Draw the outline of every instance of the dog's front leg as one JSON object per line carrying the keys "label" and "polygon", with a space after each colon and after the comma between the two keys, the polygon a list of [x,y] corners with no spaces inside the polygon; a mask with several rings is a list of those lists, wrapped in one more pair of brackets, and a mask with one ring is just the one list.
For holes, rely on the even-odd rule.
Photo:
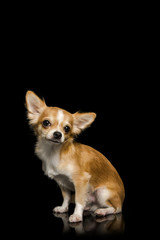
{"label": "dog's front leg", "polygon": [[79,176],[74,179],[75,193],[75,207],[74,212],[69,218],[69,222],[79,222],[83,220],[83,211],[85,207],[86,203],[87,194],[88,184],[89,179],[88,174],[84,174],[84,175],[79,177]]}
{"label": "dog's front leg", "polygon": [[62,192],[63,200],[62,206],[58,206],[53,209],[54,212],[60,213],[64,213],[68,211],[69,204],[71,199],[71,192],[67,189],[62,186],[60,186],[61,192]]}

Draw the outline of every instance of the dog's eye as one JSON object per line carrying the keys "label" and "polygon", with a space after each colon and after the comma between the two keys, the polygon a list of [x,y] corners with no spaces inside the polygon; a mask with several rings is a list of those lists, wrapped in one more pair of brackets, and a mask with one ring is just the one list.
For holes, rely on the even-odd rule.
{"label": "dog's eye", "polygon": [[70,130],[70,128],[67,124],[64,128],[64,129],[67,134]]}
{"label": "dog's eye", "polygon": [[42,124],[43,126],[43,127],[47,128],[47,127],[51,126],[51,124],[48,120],[44,120]]}

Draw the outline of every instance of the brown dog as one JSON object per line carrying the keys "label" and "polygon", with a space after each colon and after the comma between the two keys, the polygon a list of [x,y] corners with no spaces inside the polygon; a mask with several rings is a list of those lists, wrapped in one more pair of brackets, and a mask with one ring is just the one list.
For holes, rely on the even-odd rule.
{"label": "brown dog", "polygon": [[93,211],[99,216],[104,216],[108,214],[115,214],[121,212],[125,194],[123,183],[115,168],[112,165],[106,157],[96,150],[86,145],[81,144],[74,141],[75,136],[79,134],[81,131],[90,126],[96,117],[96,113],[78,113],[72,114],[60,108],[46,106],[45,102],[36,95],[32,91],[28,91],[26,95],[26,104],[28,112],[28,118],[31,126],[32,126],[37,137],[37,142],[35,152],[42,161],[42,167],[45,174],[56,181],[60,187],[64,200],[62,206],[55,207],[53,211],[61,213],[68,211],[68,207],[71,199],[71,191],[75,191],[75,204],[76,204],[74,212],[69,218],[69,222],[75,222],[82,221],[83,211],[86,209]]}

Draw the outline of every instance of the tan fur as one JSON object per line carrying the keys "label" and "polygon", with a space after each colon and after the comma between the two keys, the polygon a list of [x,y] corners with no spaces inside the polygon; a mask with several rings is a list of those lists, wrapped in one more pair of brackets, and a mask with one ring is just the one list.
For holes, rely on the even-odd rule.
{"label": "tan fur", "polygon": [[[94,191],[100,187],[106,186],[109,191],[110,189],[112,193],[109,200],[115,208],[121,208],[124,198],[124,188],[123,183],[115,168],[111,164],[106,157],[104,157],[101,153],[90,147],[85,145],[74,142],[74,143],[70,144],[66,143],[63,147],[61,153],[61,159],[66,159],[60,164],[60,168],[67,169],[68,164],[72,164],[74,169],[73,174],[73,181],[76,182],[77,190],[80,188],[84,189],[89,181],[92,188],[92,191]],[[91,176],[89,180],[87,175],[83,173],[87,173]]]}
{"label": "tan fur", "polygon": [[[36,152],[44,164],[44,170],[47,175],[55,180],[59,185],[61,189],[64,201],[61,207],[56,207],[54,211],[64,212],[68,210],[68,206],[71,199],[70,190],[75,189],[75,199],[76,207],[73,215],[71,215],[69,221],[73,222],[82,221],[82,216],[84,208],[88,205],[94,205],[94,211],[98,216],[121,212],[125,194],[123,183],[115,168],[112,165],[106,157],[96,150],[86,145],[81,144],[74,141],[74,137],[84,129],[90,126],[96,117],[96,113],[78,113],[72,114],[62,109],[55,107],[47,107],[44,101],[43,101],[36,95],[29,90],[26,95],[26,104],[28,111],[28,117],[31,125],[36,133],[38,141],[37,140]],[[53,143],[48,141],[57,129],[64,136],[63,141],[58,144]],[[50,126],[46,128],[43,127],[43,120],[49,120]],[[70,128],[70,132],[65,132],[64,128],[67,124]],[[58,112],[63,121],[59,121]]]}

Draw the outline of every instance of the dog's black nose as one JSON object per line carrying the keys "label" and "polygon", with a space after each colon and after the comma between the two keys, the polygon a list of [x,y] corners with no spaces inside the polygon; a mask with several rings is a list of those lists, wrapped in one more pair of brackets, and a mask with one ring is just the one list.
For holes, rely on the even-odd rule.
{"label": "dog's black nose", "polygon": [[59,140],[62,136],[61,132],[55,131],[53,134],[54,138],[58,140],[58,138]]}

